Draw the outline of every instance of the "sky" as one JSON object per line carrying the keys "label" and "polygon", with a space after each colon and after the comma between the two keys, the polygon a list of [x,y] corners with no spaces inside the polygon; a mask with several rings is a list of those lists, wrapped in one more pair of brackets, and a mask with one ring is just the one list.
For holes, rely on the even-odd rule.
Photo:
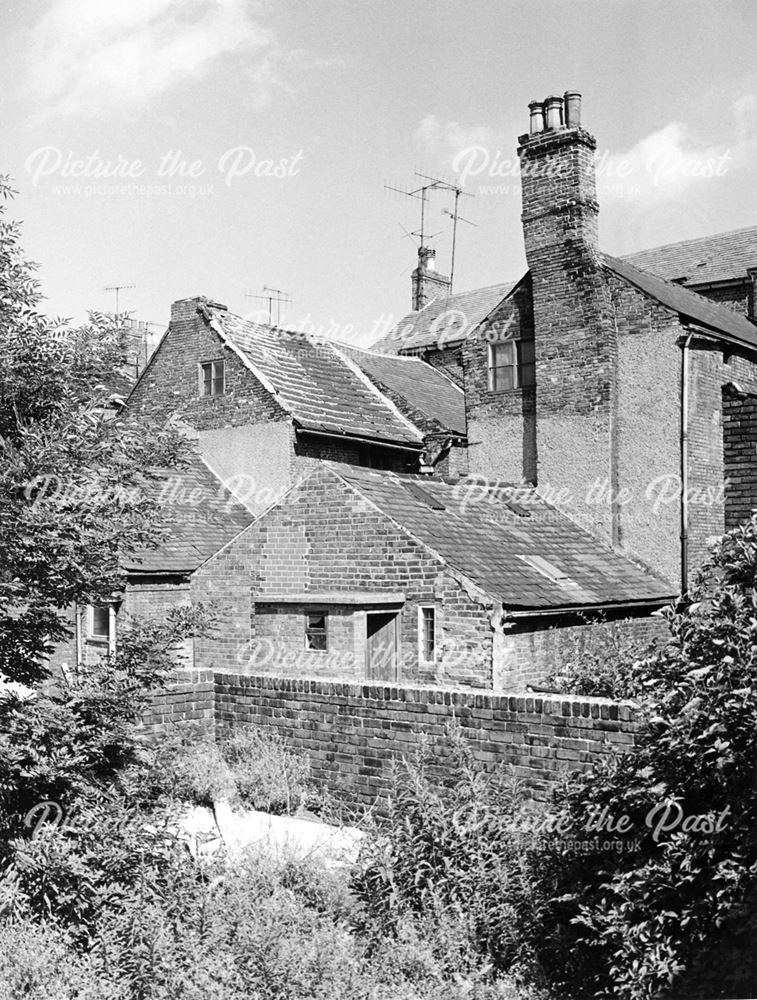
{"label": "sky", "polygon": [[[602,248],[614,254],[757,224],[757,66],[754,59],[757,7],[751,0],[466,0],[29,0],[0,4],[0,173],[11,174],[17,193],[9,214],[21,222],[26,255],[38,263],[46,313],[83,320],[88,310],[113,310],[116,296],[105,287],[124,284],[119,305],[140,319],[166,325],[172,300],[204,294],[241,314],[268,317],[263,285],[282,290],[291,301],[279,304],[281,324],[364,344],[387,332],[410,308],[410,277],[417,255],[418,201],[386,190],[386,184],[411,190],[422,183],[415,171],[462,185],[455,271],[455,291],[517,279],[525,268],[520,221],[519,177],[513,167],[518,135],[528,130],[528,102],[575,88],[583,94],[583,123],[597,138]],[[441,272],[450,270],[451,193],[437,190],[431,193],[426,220]]]}

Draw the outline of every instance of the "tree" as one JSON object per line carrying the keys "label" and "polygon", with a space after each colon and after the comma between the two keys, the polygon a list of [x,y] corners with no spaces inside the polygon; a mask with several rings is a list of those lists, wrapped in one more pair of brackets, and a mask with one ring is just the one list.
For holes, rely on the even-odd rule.
{"label": "tree", "polygon": [[[639,688],[647,691],[641,706],[645,721],[637,749],[597,765],[591,774],[574,778],[561,803],[570,822],[557,848],[534,865],[544,903],[540,941],[541,958],[564,991],[580,995],[616,996],[633,1000],[663,996],[750,997],[757,995],[757,554],[757,517],[722,537],[693,590],[691,606],[669,614],[672,636],[668,645],[637,666]],[[577,856],[574,842],[592,838],[585,826],[591,809],[615,818],[628,817],[622,846]]]}
{"label": "tree", "polygon": [[176,428],[135,420],[110,406],[114,389],[124,385],[123,323],[92,313],[89,324],[77,330],[62,322],[48,320],[37,310],[42,296],[31,265],[20,250],[18,225],[6,218],[7,202],[12,194],[7,179],[0,177],[0,356],[4,357],[0,378],[0,675],[26,682],[45,675],[44,658],[70,631],[64,611],[75,602],[102,602],[122,586],[121,555],[131,550],[157,545],[166,529],[166,519],[157,525],[152,487],[164,469],[183,465],[187,445]]}

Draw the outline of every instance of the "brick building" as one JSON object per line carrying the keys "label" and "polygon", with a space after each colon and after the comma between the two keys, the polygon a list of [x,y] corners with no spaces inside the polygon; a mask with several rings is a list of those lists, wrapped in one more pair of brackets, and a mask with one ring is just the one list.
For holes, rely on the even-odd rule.
{"label": "brick building", "polygon": [[[240,502],[213,543],[177,576],[170,544],[151,556],[150,585],[156,608],[193,596],[214,597],[223,608],[223,633],[195,650],[197,666],[261,672],[270,656],[281,672],[495,687],[537,680],[572,639],[595,627],[599,617],[631,617],[630,630],[646,635],[658,622],[649,613],[684,590],[706,553],[708,541],[757,505],[757,328],[754,321],[757,228],[670,245],[617,260],[599,249],[594,137],[582,126],[580,94],[531,103],[529,132],[519,138],[527,273],[515,281],[455,295],[425,247],[412,278],[413,312],[369,352],[250,322],[202,296],[174,303],[168,330],[127,401],[132,412],[181,420],[208,469]],[[124,606],[142,607],[146,574],[133,565]],[[477,490],[488,502],[462,510],[460,497]],[[513,484],[526,488],[513,508]]]}
{"label": "brick building", "polygon": [[530,104],[530,132],[520,137],[524,241],[529,271],[516,282],[445,297],[429,297],[374,348],[423,358],[453,376],[465,391],[469,472],[483,476],[530,483],[595,534],[683,590],[706,553],[708,540],[757,504],[751,416],[757,384],[754,278],[757,273],[757,227],[667,246],[616,259],[600,252],[595,174],[595,139],[581,124],[581,95],[570,93]]}
{"label": "brick building", "polygon": [[556,660],[593,622],[620,620],[630,636],[649,637],[664,624],[650,615],[673,597],[670,587],[599,541],[540,498],[533,489],[491,488],[462,479],[453,483],[430,477],[326,463],[200,567],[191,580],[193,598],[216,601],[221,619],[217,636],[196,645],[194,666],[246,673],[501,688],[540,682]]}

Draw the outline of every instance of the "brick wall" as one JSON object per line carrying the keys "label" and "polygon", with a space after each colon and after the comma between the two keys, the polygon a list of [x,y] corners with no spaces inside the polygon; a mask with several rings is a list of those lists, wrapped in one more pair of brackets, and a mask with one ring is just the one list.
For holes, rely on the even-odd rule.
{"label": "brick wall", "polygon": [[[212,558],[195,575],[192,586],[194,599],[215,599],[222,617],[218,638],[196,643],[196,666],[253,672],[256,663],[257,617],[251,599],[270,605],[265,596],[312,593],[314,603],[323,606],[318,594],[338,592],[403,593],[406,598],[400,614],[401,676],[407,681],[435,682],[455,685],[492,686],[492,603],[472,598],[440,560],[329,470],[322,470],[290,492],[285,501]],[[439,662],[431,669],[418,665],[418,604],[433,604],[438,610]],[[295,643],[303,643],[302,620],[287,620]],[[345,634],[343,651],[358,647]],[[292,673],[303,674],[302,665],[292,660]],[[351,619],[354,630],[361,628],[358,618]]]}
{"label": "brick wall", "polygon": [[[156,417],[166,417],[175,414],[199,430],[289,420],[289,416],[234,352],[224,346],[220,338],[196,311],[202,300],[198,298],[174,303],[168,333],[159,346],[129,400],[129,410],[134,415],[144,414]],[[199,397],[199,364],[221,358],[225,359],[226,393],[213,397]]]}
{"label": "brick wall", "polygon": [[235,726],[252,725],[281,736],[296,751],[309,756],[315,781],[356,806],[367,807],[387,801],[392,761],[403,756],[412,758],[424,736],[436,741],[444,736],[445,726],[455,719],[471,742],[475,759],[488,768],[500,762],[508,763],[538,801],[544,801],[565,770],[586,770],[597,755],[614,748],[623,750],[634,747],[637,729],[631,706],[600,699],[495,695],[429,688],[389,687],[274,677],[215,674],[216,728],[219,734]]}
{"label": "brick wall", "polygon": [[496,392],[489,391],[488,381],[488,350],[490,342],[500,339],[534,339],[530,280],[517,290],[512,297],[499,305],[486,322],[466,340],[462,353],[469,448],[469,470],[471,474],[513,482],[535,482],[537,473],[536,434],[536,389],[532,386]]}
{"label": "brick wall", "polygon": [[192,722],[205,726],[211,730],[215,729],[215,686],[213,673],[209,671],[189,670],[179,671],[168,680],[166,688],[155,694],[150,708],[143,717],[143,728],[148,735],[166,731],[171,726],[185,722]]}
{"label": "brick wall", "polygon": [[520,148],[524,244],[532,279],[536,362],[536,450],[538,486],[551,490],[570,486],[574,494],[573,515],[595,533],[609,540],[612,536],[612,511],[605,505],[586,502],[591,484],[607,476],[612,423],[611,399],[616,359],[616,336],[607,284],[600,264],[594,156],[597,141],[580,127],[527,137]]}
{"label": "brick wall", "polygon": [[753,509],[757,507],[757,395],[751,394],[744,396],[726,388],[723,392],[723,442],[725,469],[728,482],[725,498],[725,528],[729,529],[750,518]]}
{"label": "brick wall", "polygon": [[433,367],[437,368],[449,377],[456,384],[462,388],[463,384],[462,353],[462,344],[445,348],[425,350],[421,356]]}
{"label": "brick wall", "polygon": [[585,621],[551,626],[548,621],[535,619],[505,634],[501,673],[498,677],[498,685],[507,688],[521,688],[529,683],[540,687],[553,672],[559,674],[566,664],[579,662],[587,648],[597,651],[617,642],[647,644],[654,640],[663,641],[671,635],[666,620],[659,617],[644,616],[610,621],[600,618],[592,622]]}

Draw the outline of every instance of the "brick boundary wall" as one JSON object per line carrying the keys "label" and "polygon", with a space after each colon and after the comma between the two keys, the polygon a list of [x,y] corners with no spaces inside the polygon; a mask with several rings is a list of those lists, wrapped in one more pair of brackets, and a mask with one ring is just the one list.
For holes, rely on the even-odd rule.
{"label": "brick boundary wall", "polygon": [[148,735],[164,731],[172,724],[191,721],[206,725],[211,729],[215,730],[215,681],[213,671],[209,670],[179,670],[169,678],[166,687],[155,695],[150,708],[143,718],[143,728]]}
{"label": "brick boundary wall", "polygon": [[[144,722],[148,734],[164,730],[166,725],[188,721],[203,722],[220,734],[238,726],[251,725],[280,736],[290,748],[309,757],[315,782],[358,811],[375,806],[380,813],[390,787],[392,760],[413,757],[424,736],[434,741],[443,740],[447,724],[456,719],[471,745],[475,759],[489,768],[502,761],[513,766],[513,773],[529,788],[536,802],[544,803],[565,770],[586,770],[597,757],[613,748],[622,750],[635,746],[638,727],[632,703],[561,695],[504,694],[426,687],[400,687],[234,674],[197,670],[178,672],[165,690],[157,694]],[[439,773],[443,773],[444,746],[439,744]]]}
{"label": "brick boundary wall", "polygon": [[512,765],[514,774],[525,782],[536,800],[544,803],[564,770],[586,770],[597,755],[611,748],[624,749],[635,745],[638,727],[631,704],[565,696],[541,696],[478,693],[470,690],[398,687],[216,673],[215,678],[216,728],[219,733],[240,725],[253,725],[280,735],[292,749],[310,756],[313,779],[349,804],[362,809],[377,804],[380,812],[390,785],[392,759],[414,756],[423,735],[438,741],[450,721],[456,719],[471,744],[475,758],[487,767],[503,761]]}

